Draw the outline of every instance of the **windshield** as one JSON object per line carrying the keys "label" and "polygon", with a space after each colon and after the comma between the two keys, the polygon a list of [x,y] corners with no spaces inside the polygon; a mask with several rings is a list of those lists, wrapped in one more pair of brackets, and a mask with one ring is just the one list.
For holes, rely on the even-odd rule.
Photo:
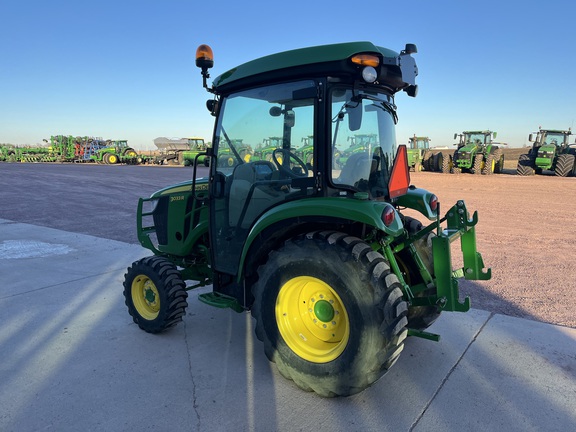
{"label": "windshield", "polygon": [[466,134],[465,144],[476,144],[478,145],[490,142],[489,135],[487,135],[483,133],[468,133],[470,134]]}
{"label": "windshield", "polygon": [[[314,97],[299,96],[302,94],[315,94],[315,83],[311,81],[302,81],[252,89],[234,94],[222,100],[221,114],[215,137],[215,146],[218,155],[217,169],[225,174],[230,174],[238,164],[257,161],[274,162],[273,158],[274,150],[279,148],[292,151],[294,155],[301,157],[307,156],[298,152],[298,147],[302,145],[303,139],[313,132]],[[285,158],[277,152],[277,161],[281,163]],[[292,159],[289,164],[295,165]]]}
{"label": "windshield", "polygon": [[556,146],[564,144],[564,134],[560,133],[553,133],[547,132],[549,133],[546,133],[545,139],[543,143],[544,145],[548,144],[549,145],[556,145]]}
{"label": "windshield", "polygon": [[335,186],[361,192],[367,192],[373,197],[381,197],[386,196],[388,192],[387,187],[389,175],[396,150],[395,123],[396,119],[395,108],[391,97],[386,94],[373,92],[337,88],[332,91],[332,181]]}
{"label": "windshield", "polygon": [[428,147],[428,140],[426,139],[417,139],[417,148],[420,149],[427,149]]}

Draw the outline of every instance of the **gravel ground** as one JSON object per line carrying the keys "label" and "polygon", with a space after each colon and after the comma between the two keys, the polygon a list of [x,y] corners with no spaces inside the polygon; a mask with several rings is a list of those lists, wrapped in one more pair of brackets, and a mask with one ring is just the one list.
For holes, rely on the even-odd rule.
{"label": "gravel ground", "polygon": [[[519,177],[515,175],[515,161],[510,161],[504,175],[478,176],[467,174],[453,175],[425,172],[411,173],[412,184],[437,193],[444,213],[459,199],[464,199],[470,212],[478,210],[477,243],[486,266],[492,268],[492,279],[488,281],[463,281],[460,285],[462,294],[470,296],[474,308],[576,328],[576,266],[571,262],[576,241],[575,219],[576,211],[576,178],[559,178],[552,176]],[[164,186],[191,178],[192,168],[162,167],[31,164],[0,164],[0,218],[76,232],[137,244],[135,232],[136,200]]]}
{"label": "gravel ground", "polygon": [[465,281],[461,283],[462,293],[471,296],[473,307],[507,315],[521,317],[576,328],[576,265],[572,262],[576,240],[575,220],[576,210],[576,178],[559,178],[552,175],[525,177],[516,176],[514,171],[506,169],[506,174],[487,176],[477,176],[470,174],[450,175],[426,172],[411,173],[412,184],[437,193],[444,213],[459,199],[464,199],[470,212],[478,210],[479,220],[476,230],[478,250],[482,253],[485,265],[492,268],[492,279],[488,281]]}

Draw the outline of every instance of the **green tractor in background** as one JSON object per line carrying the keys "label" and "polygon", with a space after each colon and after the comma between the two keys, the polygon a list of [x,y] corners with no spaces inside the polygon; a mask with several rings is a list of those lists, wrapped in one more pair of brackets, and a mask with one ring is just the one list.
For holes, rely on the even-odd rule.
{"label": "green tractor in background", "polygon": [[111,165],[120,163],[133,164],[139,163],[137,152],[132,147],[128,146],[127,140],[109,140],[105,142],[105,146],[98,149],[91,154],[90,159],[98,163],[111,164]]}
{"label": "green tractor in background", "polygon": [[[239,163],[239,161],[234,154],[231,149],[234,148],[238,154],[240,160],[247,164],[256,155],[251,145],[245,144],[243,139],[229,139],[230,144],[231,142],[231,146],[227,148],[223,148],[218,155],[218,161],[219,165],[225,165],[229,167],[232,167]],[[208,167],[209,158],[206,158],[206,164]],[[254,160],[260,160],[257,156]]]}
{"label": "green tractor in background", "polygon": [[283,138],[276,136],[274,137],[270,137],[263,139],[262,143],[257,146],[254,150],[252,158],[255,160],[258,160],[271,162],[273,159],[273,154],[276,149],[283,147]]}
{"label": "green tractor in background", "polygon": [[572,147],[569,143],[569,138],[571,134],[571,127],[567,130],[552,130],[539,128],[535,138],[533,134],[529,134],[529,141],[534,143],[528,154],[523,154],[519,156],[517,167],[517,174],[524,176],[538,174],[542,174],[543,170],[553,170],[556,176],[564,177],[572,175],[576,175],[576,141]]}
{"label": "green tractor in background", "polygon": [[431,139],[428,137],[420,137],[415,135],[409,138],[409,145],[407,150],[408,154],[408,164],[411,170],[416,172],[424,170],[427,171],[444,171],[443,165],[449,165],[444,163],[444,158],[442,152],[434,152],[430,150],[430,143]]}
{"label": "green tractor in background", "polygon": [[350,157],[355,154],[359,154],[371,151],[376,145],[377,134],[356,134],[352,136],[348,136],[347,140],[351,143],[344,147],[343,145],[335,147],[335,156],[336,166],[340,167],[344,166]]}
{"label": "green tractor in background", "polygon": [[468,172],[474,174],[484,174],[489,175],[495,173],[501,173],[504,166],[504,155],[502,149],[491,140],[496,137],[497,133],[487,130],[483,131],[465,131],[460,134],[454,133],[454,139],[459,138],[458,148],[448,162],[453,173]]}
{"label": "green tractor in background", "polygon": [[[458,279],[485,280],[492,277],[476,247],[477,212],[470,216],[463,201],[459,201],[442,217],[437,196],[410,184],[406,146],[397,145],[395,134],[396,112],[395,95],[402,91],[413,97],[417,92],[415,81],[418,69],[411,54],[417,51],[410,43],[399,53],[364,41],[299,49],[263,57],[241,65],[217,77],[209,88],[207,81],[213,62],[212,48],[202,44],[197,50],[196,65],[200,67],[204,86],[213,96],[206,105],[216,119],[212,145],[206,152],[210,168],[207,178],[196,178],[196,164],[192,180],[164,188],[137,203],[137,232],[140,243],[153,254],[131,264],[124,277],[124,301],[134,322],[147,333],[159,333],[176,325],[185,314],[189,289],[212,285],[198,296],[205,304],[253,314],[256,337],[263,342],[265,353],[283,375],[303,389],[327,397],[351,395],[360,392],[378,380],[398,360],[408,335],[438,340],[439,336],[425,330],[445,311],[469,311],[470,299],[459,299]],[[233,136],[243,136],[248,142],[261,142],[272,133],[279,138],[271,158],[243,158]],[[341,166],[339,151],[352,135],[371,138],[365,148],[349,155]],[[311,167],[293,151],[312,130],[314,163]],[[451,259],[451,242],[460,241],[464,267],[454,270]],[[421,215],[427,225],[403,213],[404,208]]]}
{"label": "green tractor in background", "polygon": [[184,150],[178,154],[178,159],[180,159],[181,164],[185,166],[192,166],[195,164],[202,164],[208,167],[208,160],[204,154],[207,150],[207,146],[202,138],[187,138],[189,146],[189,150]]}
{"label": "green tractor in background", "polygon": [[302,138],[303,145],[295,150],[295,155],[301,159],[301,160],[305,162],[309,169],[312,169],[313,165],[314,137],[312,136],[307,136]]}

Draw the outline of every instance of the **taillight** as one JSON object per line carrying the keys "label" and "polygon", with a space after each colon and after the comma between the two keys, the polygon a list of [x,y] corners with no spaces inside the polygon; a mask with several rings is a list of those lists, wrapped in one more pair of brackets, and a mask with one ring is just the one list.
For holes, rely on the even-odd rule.
{"label": "taillight", "polygon": [[386,207],[383,212],[381,218],[385,226],[389,226],[391,225],[395,218],[395,212],[392,206],[386,206]]}
{"label": "taillight", "polygon": [[436,212],[438,207],[438,199],[436,195],[432,195],[429,200],[429,204],[430,208],[433,212]]}

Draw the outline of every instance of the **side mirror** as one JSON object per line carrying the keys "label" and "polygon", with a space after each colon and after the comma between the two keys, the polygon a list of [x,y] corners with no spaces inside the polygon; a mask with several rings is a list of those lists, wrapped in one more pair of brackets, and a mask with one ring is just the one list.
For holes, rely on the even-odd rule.
{"label": "side mirror", "polygon": [[356,131],[360,129],[362,121],[362,102],[360,101],[355,104],[357,105],[349,105],[355,103],[352,101],[346,105],[346,112],[348,115],[348,126],[350,131]]}
{"label": "side mirror", "polygon": [[287,110],[285,113],[284,122],[286,127],[294,127],[295,123],[295,112],[292,110]]}
{"label": "side mirror", "polygon": [[529,134],[528,140],[529,142],[533,142],[533,134]]}
{"label": "side mirror", "polygon": [[206,106],[208,110],[211,114],[213,116],[215,116],[218,108],[218,101],[213,99],[210,99],[206,101]]}
{"label": "side mirror", "polygon": [[454,133],[454,138],[452,139],[457,139],[458,134],[456,133]]}

